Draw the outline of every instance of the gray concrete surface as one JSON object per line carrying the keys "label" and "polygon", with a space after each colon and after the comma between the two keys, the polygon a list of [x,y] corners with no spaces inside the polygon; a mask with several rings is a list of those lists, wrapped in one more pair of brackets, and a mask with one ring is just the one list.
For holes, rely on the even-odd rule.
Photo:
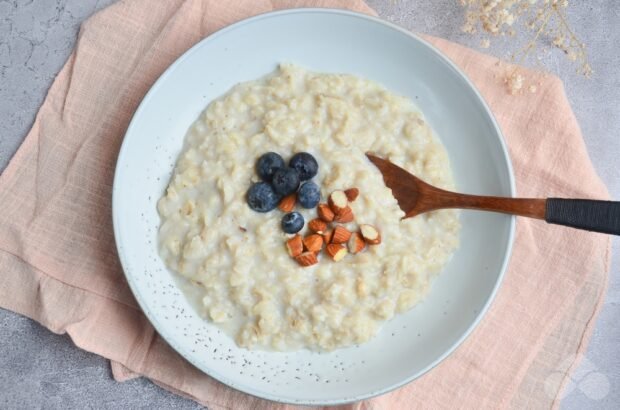
{"label": "gray concrete surface", "polygon": [[[53,334],[32,321],[8,311],[0,310],[0,408],[48,408],[52,409],[105,408],[200,408],[193,402],[170,394],[146,380],[117,383],[111,379],[108,361],[75,348],[68,337]],[[80,23],[91,14],[116,0],[0,0],[0,170],[4,168],[28,131],[47,90],[72,49]],[[616,199],[620,199],[620,112],[620,49],[620,2],[613,0],[592,0],[583,2],[572,1],[568,17],[575,30],[589,47],[591,63],[596,73],[589,81],[579,77],[559,52],[544,52],[540,58],[530,58],[528,63],[556,73],[565,81],[567,92],[582,129],[589,151],[597,170]],[[575,377],[575,387],[564,397],[562,409],[620,408],[620,320],[620,241],[615,240],[609,290],[583,365]],[[457,0],[369,0],[370,4],[386,19],[416,32],[424,32],[476,47],[480,40],[461,33],[462,13]],[[515,47],[506,41],[498,41],[487,52],[503,58]],[[579,377],[585,373],[596,374],[597,378]],[[604,389],[606,381],[610,384],[608,391]]]}

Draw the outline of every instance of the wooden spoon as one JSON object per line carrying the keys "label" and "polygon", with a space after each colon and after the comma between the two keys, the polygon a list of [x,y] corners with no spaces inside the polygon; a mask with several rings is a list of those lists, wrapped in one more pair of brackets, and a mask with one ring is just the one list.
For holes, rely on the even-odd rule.
{"label": "wooden spoon", "polygon": [[390,188],[400,207],[406,214],[404,218],[412,217],[422,213],[439,209],[452,208],[472,209],[504,213],[539,219],[543,219],[547,222],[592,231],[620,235],[620,202],[580,199],[565,199],[557,198],[539,199],[481,196],[462,194],[443,190],[428,184],[401,168],[384,159],[367,153],[367,157],[375,164],[382,174],[386,185]]}

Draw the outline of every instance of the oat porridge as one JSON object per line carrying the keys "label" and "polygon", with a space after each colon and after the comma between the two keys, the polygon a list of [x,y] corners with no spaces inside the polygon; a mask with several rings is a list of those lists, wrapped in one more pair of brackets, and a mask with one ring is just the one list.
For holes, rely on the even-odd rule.
{"label": "oat porridge", "polygon": [[[161,223],[159,234],[160,255],[168,267],[186,278],[200,295],[200,313],[230,334],[241,347],[282,350],[301,349],[328,350],[366,342],[377,333],[382,323],[411,308],[426,296],[433,278],[442,270],[457,246],[460,227],[457,210],[437,211],[401,221],[402,212],[379,172],[365,156],[365,152],[371,151],[410,171],[431,184],[448,189],[454,189],[448,155],[412,101],[388,91],[378,84],[355,76],[314,73],[293,65],[282,65],[268,77],[236,85],[230,92],[211,103],[190,128],[165,195],[157,202]],[[348,253],[345,246],[327,251],[331,257],[314,252],[321,260],[304,267],[286,251],[293,236],[283,231],[282,212],[277,209],[260,214],[247,205],[246,190],[257,180],[255,162],[265,152],[276,152],[286,159],[299,152],[310,153],[319,165],[317,175],[312,178],[320,191],[322,207],[332,192],[355,187],[357,197],[348,204],[356,220],[343,219],[339,229],[352,233]],[[297,205],[295,210],[305,222],[299,234],[307,237],[319,212],[330,212],[327,208],[306,209]],[[364,241],[362,226],[376,227],[382,241]],[[303,240],[304,249],[315,245]]]}

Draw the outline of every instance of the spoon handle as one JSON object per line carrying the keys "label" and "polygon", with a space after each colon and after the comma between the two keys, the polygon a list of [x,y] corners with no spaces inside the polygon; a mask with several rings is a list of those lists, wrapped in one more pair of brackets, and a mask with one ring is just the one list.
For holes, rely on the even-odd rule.
{"label": "spoon handle", "polygon": [[539,219],[545,219],[546,207],[546,199],[500,197],[471,195],[447,191],[425,184],[423,194],[418,196],[415,200],[415,210],[409,216],[419,213],[419,208],[425,211],[447,208],[455,208],[479,210],[497,212],[527,217]]}
{"label": "spoon handle", "polygon": [[596,200],[551,198],[547,199],[496,197],[470,195],[451,192],[428,186],[424,190],[432,195],[424,195],[416,201],[424,209],[428,210],[448,208],[475,209],[505,213],[539,219],[543,219],[548,223],[562,225],[580,229],[616,235],[620,235],[620,202]]}
{"label": "spoon handle", "polygon": [[548,198],[546,204],[545,221],[549,223],[563,225],[575,228],[615,235],[620,235],[620,202],[614,201],[589,200],[583,199],[572,199]]}

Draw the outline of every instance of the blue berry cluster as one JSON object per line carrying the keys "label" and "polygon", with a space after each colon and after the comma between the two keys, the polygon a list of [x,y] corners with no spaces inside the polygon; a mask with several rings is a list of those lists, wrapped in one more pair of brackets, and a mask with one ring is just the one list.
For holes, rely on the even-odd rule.
{"label": "blue berry cluster", "polygon": [[[269,152],[262,155],[256,162],[256,172],[263,181],[252,184],[247,193],[246,199],[250,208],[258,212],[268,212],[277,207],[282,198],[297,192],[297,200],[302,207],[308,209],[316,207],[320,200],[320,190],[317,184],[309,180],[318,174],[318,163],[312,155],[306,152],[296,153],[290,160],[287,166],[282,156],[274,152]],[[301,230],[304,225],[304,217],[298,212],[291,212],[284,215],[281,225],[284,232],[293,234]]]}

